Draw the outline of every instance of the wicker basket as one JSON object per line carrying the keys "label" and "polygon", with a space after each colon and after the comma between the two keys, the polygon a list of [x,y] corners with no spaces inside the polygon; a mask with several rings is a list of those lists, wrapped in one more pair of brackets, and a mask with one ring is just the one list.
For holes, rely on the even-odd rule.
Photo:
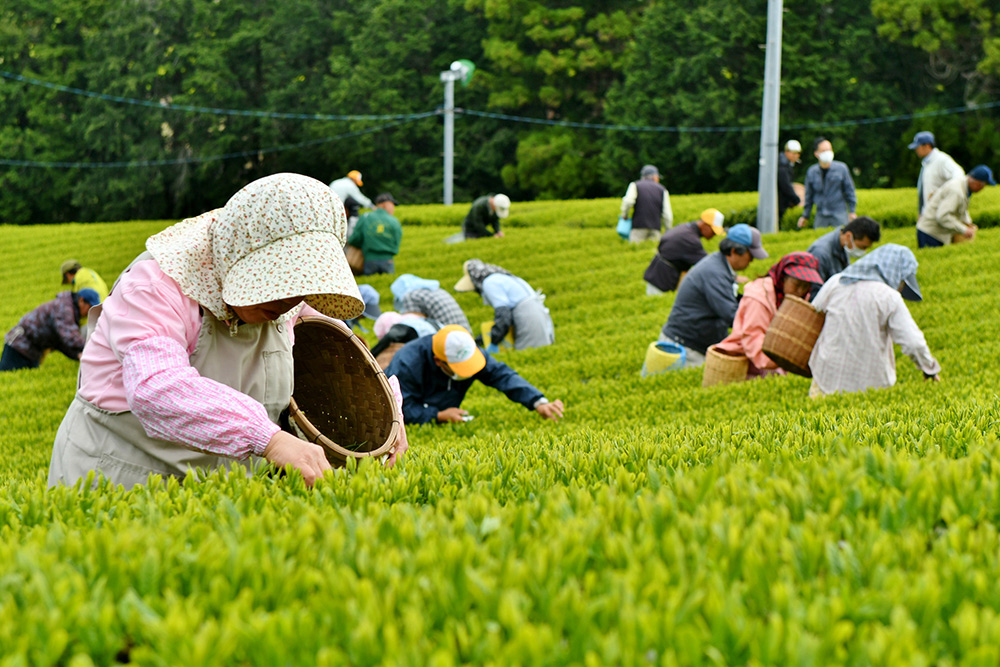
{"label": "wicker basket", "polygon": [[323,446],[331,465],[343,466],[348,458],[379,457],[392,451],[399,435],[402,418],[388,381],[365,344],[344,323],[317,317],[303,317],[295,326],[294,365],[295,394],[290,401],[289,418],[305,439]]}
{"label": "wicker basket", "polygon": [[817,312],[809,303],[795,296],[785,296],[782,304],[766,333],[762,348],[764,353],[782,368],[789,372],[808,377],[813,377],[808,364],[813,348],[825,321],[825,314]]}
{"label": "wicker basket", "polygon": [[749,362],[745,354],[735,354],[724,351],[712,346],[707,351],[703,374],[702,386],[707,387],[715,385],[735,383],[746,380]]}

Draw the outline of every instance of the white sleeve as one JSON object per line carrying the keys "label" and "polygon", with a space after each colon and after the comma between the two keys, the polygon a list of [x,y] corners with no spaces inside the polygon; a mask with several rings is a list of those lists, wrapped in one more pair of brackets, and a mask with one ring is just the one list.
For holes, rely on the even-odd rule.
{"label": "white sleeve", "polygon": [[621,212],[621,217],[626,218],[630,209],[633,207],[637,199],[637,187],[635,182],[631,182],[628,187],[626,193],[622,199]]}
{"label": "white sleeve", "polygon": [[665,224],[665,228],[668,229],[672,228],[673,215],[669,197],[669,193],[665,188],[663,195],[662,218]]}
{"label": "white sleeve", "polygon": [[890,311],[887,323],[893,342],[899,345],[903,352],[912,359],[919,369],[926,374],[933,375],[939,373],[941,369],[940,365],[932,355],[922,332],[912,317],[901,296],[897,293],[893,297],[889,307]]}

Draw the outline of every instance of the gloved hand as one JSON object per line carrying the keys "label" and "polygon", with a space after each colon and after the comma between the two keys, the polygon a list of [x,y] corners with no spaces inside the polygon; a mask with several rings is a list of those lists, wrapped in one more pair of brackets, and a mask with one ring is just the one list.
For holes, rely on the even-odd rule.
{"label": "gloved hand", "polygon": [[486,350],[489,354],[494,355],[498,353],[499,349],[499,348],[496,343],[492,343],[488,346],[487,346]]}

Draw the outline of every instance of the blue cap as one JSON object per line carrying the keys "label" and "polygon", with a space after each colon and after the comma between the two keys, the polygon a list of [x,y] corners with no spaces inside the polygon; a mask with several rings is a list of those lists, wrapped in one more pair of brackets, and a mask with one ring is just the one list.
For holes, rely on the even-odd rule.
{"label": "blue cap", "polygon": [[760,231],[744,223],[740,223],[728,229],[726,238],[733,242],[748,248],[752,257],[759,259],[763,259],[769,256],[762,246]]}
{"label": "blue cap", "polygon": [[912,150],[916,148],[920,145],[926,144],[935,145],[935,138],[932,132],[928,131],[921,131],[916,133],[912,142],[907,147]]}
{"label": "blue cap", "polygon": [[377,290],[372,286],[365,284],[358,285],[365,307],[362,316],[375,320],[382,314],[379,306],[380,296]]}
{"label": "blue cap", "polygon": [[95,306],[100,304],[100,295],[93,289],[89,288],[85,288],[78,291],[77,294],[78,298],[82,299],[91,306]]}
{"label": "blue cap", "polygon": [[992,171],[987,165],[978,165],[971,170],[967,175],[973,178],[989,185],[996,185]]}

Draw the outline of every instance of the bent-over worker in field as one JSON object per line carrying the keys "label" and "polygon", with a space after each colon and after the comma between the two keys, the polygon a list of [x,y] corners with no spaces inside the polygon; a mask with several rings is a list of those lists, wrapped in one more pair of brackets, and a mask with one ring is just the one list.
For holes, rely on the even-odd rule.
{"label": "bent-over worker in field", "polygon": [[386,369],[397,351],[407,343],[420,337],[432,335],[442,327],[435,321],[413,313],[405,315],[393,311],[389,311],[381,314],[374,324],[374,332],[379,341],[370,349],[381,369]]}
{"label": "bent-over worker in field", "polygon": [[86,341],[80,330],[80,323],[88,314],[91,308],[99,304],[100,300],[98,293],[89,287],[76,292],[62,291],[53,299],[37,307],[22,317],[16,326],[6,334],[0,365],[0,371],[17,370],[23,368],[37,368],[48,351],[55,349],[74,361],[79,360]]}
{"label": "bent-over worker in field", "polygon": [[918,248],[937,247],[950,244],[957,240],[973,240],[977,229],[968,212],[970,197],[975,193],[980,191],[987,185],[997,185],[992,172],[986,165],[978,165],[966,175],[951,179],[941,186],[927,202],[917,222]]}
{"label": "bent-over worker in field", "polygon": [[97,292],[101,302],[108,296],[108,289],[105,282],[97,272],[92,269],[82,266],[80,262],[74,259],[70,259],[63,262],[60,268],[63,285],[69,285],[71,291],[78,292],[88,288]]}
{"label": "bent-over worker in field", "polygon": [[499,221],[508,217],[510,213],[511,201],[507,195],[500,193],[496,194],[490,194],[480,197],[474,201],[463,223],[462,233],[465,240],[493,236],[501,239],[504,235]]}
{"label": "bent-over worker in field", "polygon": [[720,242],[719,250],[701,260],[690,270],[678,289],[672,309],[659,337],[660,341],[677,343],[687,349],[685,367],[698,367],[704,364],[707,348],[725,338],[734,319],[738,306],[738,283],[748,281],[744,276],[737,277],[737,272],[747,268],[754,258],[761,259],[769,256],[762,246],[760,231],[741,223],[729,229],[726,238]]}
{"label": "bent-over worker in field", "polygon": [[860,216],[844,225],[824,234],[809,246],[808,252],[817,258],[819,274],[824,281],[847,268],[851,260],[861,258],[880,238],[880,224],[868,216]]}
{"label": "bent-over worker in field", "polygon": [[766,275],[751,281],[746,285],[736,313],[730,335],[715,346],[719,350],[734,355],[745,355],[748,360],[746,380],[773,374],[785,374],[763,351],[763,346],[765,335],[785,296],[795,296],[807,300],[813,285],[821,285],[823,281],[818,272],[818,262],[810,253],[795,252],[786,255],[773,265]]}
{"label": "bent-over worker in field", "polygon": [[813,375],[810,397],[816,397],[837,392],[853,392],[875,387],[889,387],[895,384],[896,374],[893,343],[898,344],[929,380],[937,380],[941,367],[931,353],[922,332],[913,319],[903,300],[920,301],[922,297],[916,275],[918,264],[912,251],[901,245],[887,244],[874,250],[847,269],[828,280],[813,301],[815,310],[826,313],[825,322],[811,354],[809,365]]}
{"label": "bent-over worker in field", "polygon": [[533,386],[507,365],[494,359],[478,347],[469,332],[456,325],[448,325],[432,336],[421,337],[407,344],[397,352],[386,371],[386,375],[394,375],[398,378],[403,397],[403,412],[405,423],[457,422],[469,419],[469,415],[460,406],[472,383],[477,380],[504,393],[510,399],[548,419],[557,420],[562,417],[564,407],[561,400],[549,401],[542,392]]}
{"label": "bent-over worker in field", "polygon": [[698,220],[678,225],[666,231],[660,239],[657,252],[643,276],[647,284],[646,294],[650,296],[662,294],[676,289],[681,275],[708,255],[702,244],[702,238],[708,240],[718,235],[726,235],[723,227],[724,215],[716,209],[710,208],[703,211]]}
{"label": "bent-over worker in field", "polygon": [[394,298],[394,307],[397,312],[404,314],[418,314],[434,321],[441,325],[456,324],[472,332],[471,323],[453,296],[440,287],[440,281],[421,278],[412,274],[402,274],[391,284],[390,290]]}
{"label": "bent-over worker in field", "polygon": [[492,355],[499,351],[499,344],[513,327],[514,348],[518,350],[551,345],[554,341],[554,327],[549,310],[544,304],[545,296],[540,290],[535,290],[530,284],[499,266],[485,263],[478,259],[470,259],[463,264],[463,276],[454,287],[456,292],[474,291],[482,296],[483,302],[494,309],[494,323],[490,333],[490,343],[486,350]]}
{"label": "bent-over worker in field", "polygon": [[[73,483],[94,470],[126,488],[145,482],[150,474],[181,477],[193,469],[212,469],[260,455],[277,466],[292,465],[310,485],[329,468],[323,449],[280,429],[279,416],[289,404],[293,383],[292,328],[297,317],[307,314],[347,320],[360,314],[364,305],[342,250],[347,221],[341,203],[323,183],[298,174],[278,174],[254,181],[235,194],[223,208],[178,223],[147,240],[146,249],[122,274],[102,308],[82,358],[77,394],[56,434],[48,484]],[[405,437],[401,437],[396,450],[405,449]]]}

